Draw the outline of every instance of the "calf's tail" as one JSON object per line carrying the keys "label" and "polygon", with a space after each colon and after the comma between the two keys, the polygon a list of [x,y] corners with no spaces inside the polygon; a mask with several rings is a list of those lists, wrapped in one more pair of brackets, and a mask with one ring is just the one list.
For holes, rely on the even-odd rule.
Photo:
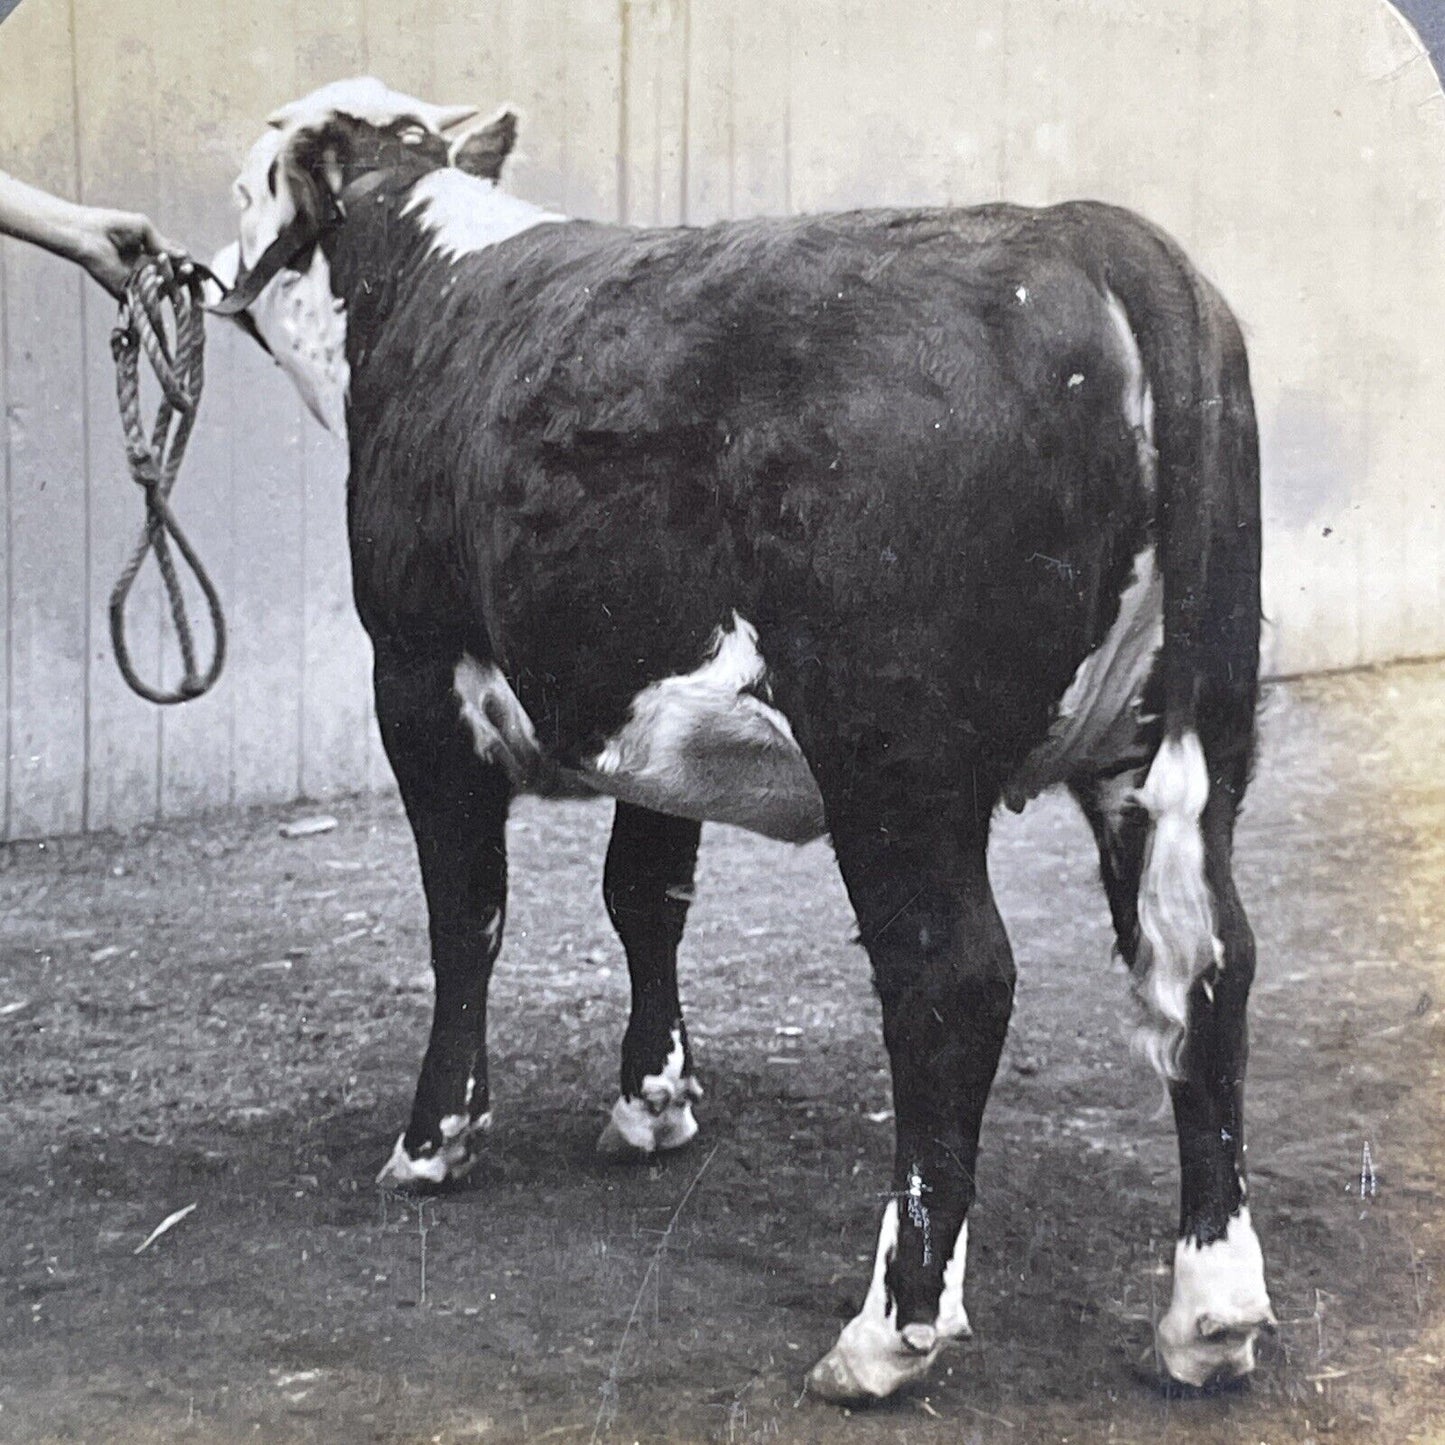
{"label": "calf's tail", "polygon": [[1133,988],[1141,1010],[1134,1045],[1166,1080],[1181,1075],[1191,992],[1224,961],[1208,874],[1202,820],[1214,787],[1242,793],[1252,750],[1258,663],[1258,452],[1244,344],[1230,310],[1169,238],[1122,212],[1093,207],[1088,224],[1098,241],[1105,282],[1122,303],[1134,330],[1153,397],[1157,476],[1156,544],[1163,581],[1164,629],[1155,683],[1162,710],[1161,741],[1136,798],[1149,815],[1138,893]]}

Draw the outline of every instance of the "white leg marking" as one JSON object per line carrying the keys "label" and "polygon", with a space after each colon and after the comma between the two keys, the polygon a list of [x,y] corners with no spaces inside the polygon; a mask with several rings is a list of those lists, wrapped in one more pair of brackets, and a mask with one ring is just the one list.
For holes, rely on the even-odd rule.
{"label": "white leg marking", "polygon": [[413,1158],[404,1148],[404,1134],[399,1135],[390,1157],[377,1176],[377,1184],[390,1181],[402,1185],[420,1181],[436,1184],[463,1177],[477,1160],[476,1146],[481,1136],[491,1129],[492,1117],[489,1111],[471,1122],[463,1115],[446,1115],[439,1124],[444,1141],[439,1149]]}
{"label": "white leg marking", "polygon": [[597,1142],[597,1152],[612,1160],[627,1160],[681,1147],[695,1137],[698,1127],[692,1112],[692,1103],[702,1097],[702,1091],[695,1079],[683,1073],[685,1057],[680,1031],[673,1030],[672,1047],[661,1074],[645,1076],[638,1098],[619,1097]]}
{"label": "white leg marking", "polygon": [[[946,1268],[938,1316],[934,1324],[915,1322],[899,1328],[896,1318],[896,1306],[884,1278],[897,1248],[899,1203],[891,1199],[884,1211],[869,1290],[859,1314],[845,1325],[834,1347],[814,1367],[808,1378],[808,1390],[824,1399],[841,1403],[886,1397],[902,1385],[925,1375],[936,1359],[944,1341],[972,1333],[961,1300],[967,1248],[967,1224],[962,1227]],[[915,1202],[915,1192],[911,1187],[908,1200],[911,1207]]]}
{"label": "white leg marking", "polygon": [[960,1229],[953,1252],[945,1269],[937,1328],[940,1336],[945,1339],[968,1337],[973,1333],[963,1303],[963,1289],[965,1277],[968,1233],[968,1225],[966,1219]]}
{"label": "white leg marking", "polygon": [[1202,1246],[1189,1239],[1181,1239],[1176,1247],[1171,1305],[1157,1328],[1157,1347],[1170,1377],[1194,1386],[1248,1374],[1255,1366],[1255,1342],[1261,1328],[1275,1323],[1267,1290],[1261,1249],[1246,1206],[1231,1219],[1224,1239]]}
{"label": "white leg marking", "polygon": [[1208,770],[1197,734],[1188,731],[1177,739],[1164,739],[1137,796],[1151,820],[1137,899],[1139,944],[1132,985],[1144,1017],[1135,1034],[1135,1045],[1164,1079],[1178,1077],[1187,1024],[1189,994],[1195,982],[1223,961],[1223,949],[1215,931],[1213,902],[1204,871],[1204,849],[1200,820],[1209,792]]}

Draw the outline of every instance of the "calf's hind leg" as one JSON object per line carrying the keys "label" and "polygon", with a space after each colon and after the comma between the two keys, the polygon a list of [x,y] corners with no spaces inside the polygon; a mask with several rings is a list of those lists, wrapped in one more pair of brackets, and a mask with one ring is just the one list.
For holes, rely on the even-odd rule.
{"label": "calf's hind leg", "polygon": [[491,970],[502,942],[506,888],[506,823],[511,787],[505,769],[478,756],[476,740],[464,721],[454,682],[456,657],[426,656],[377,644],[374,692],[381,733],[414,834],[427,906],[435,995],[434,1016],[409,1122],[379,1178],[435,1184],[463,1175],[474,1162],[477,1145],[491,1123],[486,1048],[486,1001]]}
{"label": "calf's hind leg", "polygon": [[617,1160],[641,1158],[688,1143],[698,1132],[691,1105],[702,1093],[693,1076],[691,1055],[678,992],[677,954],[691,897],[701,824],[618,801],[605,867],[604,897],[608,913],[625,949],[631,985],[631,1014],[622,1045],[621,1091],[596,1146],[602,1155]]}
{"label": "calf's hind leg", "polygon": [[[945,1340],[970,1332],[962,1297],[967,1239],[966,1215],[976,1195],[975,1170],[981,1121],[1012,1010],[1015,973],[1011,949],[989,887],[985,860],[988,802],[978,818],[971,803],[955,820],[829,814],[838,859],[873,967],[892,1074],[897,1133],[891,1195],[884,1211],[870,1286],[862,1308],[808,1378],[813,1393],[838,1402],[879,1398],[928,1372]],[[936,798],[938,793],[918,788],[918,796]]]}
{"label": "calf's hind leg", "polygon": [[[1173,1064],[1167,1081],[1176,1122],[1181,1168],[1180,1216],[1171,1302],[1155,1333],[1160,1364],[1171,1378],[1194,1387],[1246,1375],[1254,1368],[1257,1337],[1273,1322],[1260,1247],[1247,1206],[1243,1100],[1247,1053],[1247,1002],[1255,967],[1255,942],[1230,871],[1233,827],[1247,772],[1244,759],[1210,767],[1192,733],[1179,742],[1164,744],[1135,800],[1127,789],[1128,778],[1092,781],[1074,788],[1099,842],[1102,869],[1120,945],[1147,1011],[1142,1031],[1167,1045],[1147,1050],[1156,1061]],[[1165,966],[1157,953],[1170,921],[1162,916],[1172,871],[1177,876],[1188,862],[1197,868],[1212,927],[1197,944],[1212,953],[1187,991],[1183,1047],[1169,1049],[1167,1023],[1150,1015],[1149,1000],[1160,996],[1148,974]],[[1185,858],[1173,840],[1194,830],[1200,847],[1198,863]]]}

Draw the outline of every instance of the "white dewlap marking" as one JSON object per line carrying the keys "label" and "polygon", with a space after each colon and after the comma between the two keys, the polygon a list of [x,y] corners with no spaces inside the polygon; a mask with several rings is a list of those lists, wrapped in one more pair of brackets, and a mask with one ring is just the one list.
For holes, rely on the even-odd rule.
{"label": "white dewlap marking", "polygon": [[691,1105],[703,1095],[695,1079],[684,1075],[685,1055],[680,1029],[672,1030],[672,1045],[661,1074],[644,1076],[638,1098],[619,1097],[597,1143],[598,1152],[608,1158],[622,1160],[678,1148],[695,1138],[698,1128]]}
{"label": "white dewlap marking", "polygon": [[628,721],[584,770],[588,782],[599,791],[635,804],[684,817],[734,824],[779,840],[801,842],[820,836],[826,830],[820,793],[785,716],[750,690],[759,687],[766,674],[754,627],[734,612],[732,627],[716,634],[707,660],[694,673],[666,678],[645,688],[633,701]]}
{"label": "white dewlap marking", "polygon": [[540,225],[566,222],[566,217],[534,205],[499,189],[492,181],[475,177],[455,167],[445,167],[428,173],[415,183],[402,215],[415,215],[423,229],[432,236],[431,252],[452,261],[483,250]]}
{"label": "white dewlap marking", "polygon": [[312,415],[333,434],[346,439],[346,406],[350,377],[346,351],[346,315],[344,303],[332,293],[329,267],[319,245],[305,274],[283,268],[248,309],[261,335],[267,340],[279,365],[289,374]]}
{"label": "white dewlap marking", "polygon": [[[267,284],[247,312],[278,365],[287,373],[312,415],[330,432],[346,441],[346,406],[350,377],[346,351],[346,313],[344,303],[332,293],[328,263],[318,246],[306,273],[284,268]],[[241,261],[241,245],[232,242],[212,259],[211,269],[226,286],[234,285]]]}
{"label": "white dewlap marking", "polygon": [[1247,1206],[1230,1220],[1224,1239],[1202,1246],[1190,1239],[1181,1239],[1176,1246],[1171,1304],[1157,1329],[1157,1347],[1170,1376],[1182,1382],[1200,1387],[1217,1378],[1237,1377],[1249,1373],[1255,1366],[1255,1344],[1260,1328],[1275,1322],[1266,1287],[1261,1247],[1251,1223]]}
{"label": "white dewlap marking", "polygon": [[[329,267],[318,245],[305,272],[283,267],[247,309],[253,323],[279,365],[287,372],[312,414],[337,436],[345,436],[345,405],[349,382],[344,305],[332,292]],[[253,267],[297,211],[286,178],[286,167],[278,165],[292,132],[269,129],[252,147],[232,190],[241,209],[239,242],[220,251],[211,268],[226,285],[233,284],[241,267]]]}

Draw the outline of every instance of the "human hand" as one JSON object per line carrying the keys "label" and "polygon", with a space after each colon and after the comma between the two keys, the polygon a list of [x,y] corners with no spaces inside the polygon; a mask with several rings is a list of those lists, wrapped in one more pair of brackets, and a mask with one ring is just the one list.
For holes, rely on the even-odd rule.
{"label": "human hand", "polygon": [[81,209],[77,227],[75,259],[97,282],[118,298],[122,293],[127,279],[135,263],[145,256],[167,255],[178,262],[189,258],[185,249],[161,236],[147,217],[138,213],[89,207]]}

